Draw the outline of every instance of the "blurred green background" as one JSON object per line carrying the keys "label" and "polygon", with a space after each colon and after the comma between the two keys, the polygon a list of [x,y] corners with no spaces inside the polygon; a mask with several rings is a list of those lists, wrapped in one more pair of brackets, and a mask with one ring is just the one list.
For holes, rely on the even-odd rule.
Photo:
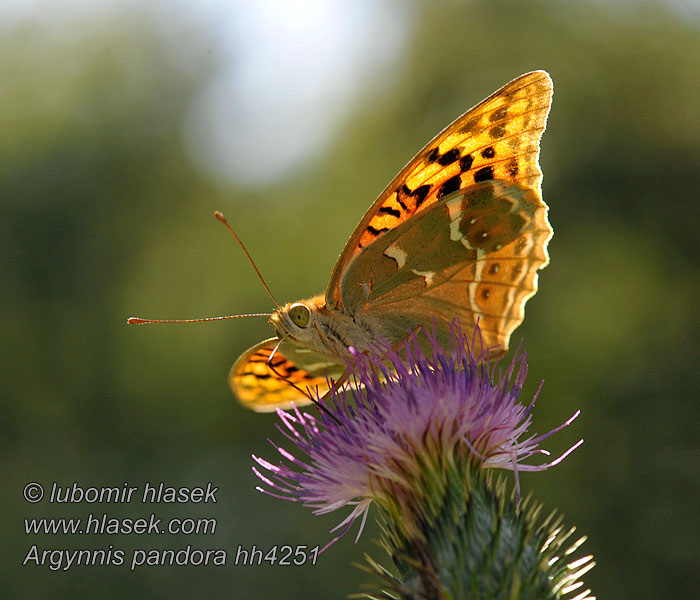
{"label": "blurred green background", "polygon": [[[171,327],[127,327],[126,316],[178,318],[271,310],[272,305],[239,248],[211,213],[221,209],[234,224],[279,300],[296,300],[324,290],[335,259],[363,212],[405,162],[452,119],[518,74],[538,68],[548,69],[555,83],[554,103],[542,145],[543,188],[555,234],[550,244],[551,263],[513,341],[525,338],[530,366],[529,395],[546,379],[534,416],[537,431],[550,430],[580,408],[583,416],[546,446],[556,455],[581,437],[587,442],[557,469],[522,477],[523,488],[576,524],[599,564],[585,579],[599,598],[700,598],[700,463],[698,389],[700,162],[700,7],[694,2],[446,2],[383,0],[308,2],[138,2],[64,0],[45,3],[10,0],[0,8],[0,218],[3,359],[1,435],[2,587],[11,598],[344,598],[372,578],[350,565],[368,552],[386,563],[372,524],[356,546],[350,533],[323,555],[315,567],[235,567],[232,560],[238,546],[323,545],[345,513],[316,518],[300,506],[257,493],[250,454],[273,458],[274,416],[253,414],[239,407],[226,388],[227,370],[242,350],[273,333],[263,318]],[[227,567],[74,567],[64,573],[21,564],[32,544],[52,548],[226,548]],[[220,488],[216,505],[30,505],[22,500],[22,488],[29,481],[83,486],[204,485],[210,481]],[[106,511],[112,516],[216,517],[219,525],[214,536],[30,536],[23,533],[25,516],[79,516]]]}

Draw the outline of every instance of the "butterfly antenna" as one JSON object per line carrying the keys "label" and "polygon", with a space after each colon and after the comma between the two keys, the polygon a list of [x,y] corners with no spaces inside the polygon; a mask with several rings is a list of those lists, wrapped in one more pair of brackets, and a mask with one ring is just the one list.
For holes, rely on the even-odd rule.
{"label": "butterfly antenna", "polygon": [[151,319],[145,319],[137,317],[129,317],[126,322],[131,325],[154,324],[190,323],[212,321],[252,317],[268,317],[272,316],[271,313],[251,313],[249,314],[244,314],[224,316],[190,319],[167,320]]}
{"label": "butterfly antenna", "polygon": [[272,293],[261,274],[247,249],[239,237],[227,221],[223,214],[219,211],[215,211],[214,215],[216,219],[223,223],[235,238],[247,257],[252,266],[265,289],[275,304],[278,308],[281,306]]}

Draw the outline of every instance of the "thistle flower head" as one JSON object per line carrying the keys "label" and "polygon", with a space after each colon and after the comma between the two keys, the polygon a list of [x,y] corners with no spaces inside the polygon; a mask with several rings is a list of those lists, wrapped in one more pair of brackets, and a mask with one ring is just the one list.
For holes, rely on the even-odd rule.
{"label": "thistle flower head", "polygon": [[[340,529],[339,537],[360,517],[360,533],[372,500],[388,514],[396,516],[407,538],[421,537],[421,520],[440,509],[434,500],[449,492],[450,486],[464,479],[464,470],[502,468],[517,471],[543,470],[557,463],[582,442],[577,443],[556,461],[535,466],[524,462],[534,454],[548,454],[539,447],[540,442],[571,422],[578,413],[558,428],[543,435],[528,434],[536,395],[527,405],[518,400],[527,372],[525,353],[518,351],[506,367],[489,360],[488,351],[475,355],[471,348],[482,347],[477,338],[468,338],[455,323],[446,346],[435,335],[424,331],[411,336],[398,351],[383,347],[364,354],[354,353],[348,364],[350,381],[332,393],[319,417],[295,409],[288,413],[279,411],[279,429],[296,448],[292,453],[273,443],[284,460],[277,464],[253,457],[266,472],[253,468],[267,488],[257,488],[272,495],[301,502],[319,515],[349,506],[352,512],[334,529]],[[473,336],[480,336],[478,326]]]}

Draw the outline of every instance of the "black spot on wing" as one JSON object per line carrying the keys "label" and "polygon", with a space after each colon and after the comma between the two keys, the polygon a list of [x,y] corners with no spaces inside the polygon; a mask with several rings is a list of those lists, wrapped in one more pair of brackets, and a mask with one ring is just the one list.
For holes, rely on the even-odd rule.
{"label": "black spot on wing", "polygon": [[400,211],[391,207],[383,206],[379,209],[378,213],[381,214],[388,214],[398,219],[401,215]]}
{"label": "black spot on wing", "polygon": [[492,158],[495,156],[495,152],[494,147],[490,146],[486,148],[481,152],[482,157],[487,158]]}
{"label": "black spot on wing", "polygon": [[376,229],[376,228],[370,225],[366,228],[366,231],[370,233],[371,235],[375,237],[389,230],[389,229],[385,227],[380,229]]}
{"label": "black spot on wing", "polygon": [[[396,192],[396,199],[398,203],[402,208],[404,211],[408,211],[408,208],[406,204],[402,201],[400,192]],[[404,184],[403,188],[409,189]]]}
{"label": "black spot on wing", "polygon": [[417,210],[424,201],[429,193],[432,186],[428,184],[424,184],[414,190],[412,194],[415,198],[416,204],[416,208]]}
{"label": "black spot on wing", "polygon": [[[430,192],[432,186],[429,184],[425,184],[420,186],[414,190],[412,190],[404,183],[401,188],[396,193],[396,200],[403,210],[412,215],[422,204]],[[397,217],[401,216],[396,209],[390,209],[394,212],[389,212],[389,210],[382,210],[386,207],[382,207],[379,212],[383,212],[387,214],[392,214]],[[414,199],[416,207],[411,210],[409,208],[410,203],[406,204],[405,199],[410,197]]]}
{"label": "black spot on wing", "polygon": [[471,167],[473,163],[473,157],[469,154],[467,154],[467,155],[461,158],[460,161],[460,168],[462,172],[464,172],[468,171]]}
{"label": "black spot on wing", "polygon": [[474,177],[474,182],[479,182],[491,180],[494,178],[493,170],[493,166],[487,166],[482,168],[475,172]]}
{"label": "black spot on wing", "polygon": [[449,165],[457,161],[460,157],[460,152],[457,148],[453,148],[440,156],[437,160],[438,164],[445,166]]}
{"label": "black spot on wing", "polygon": [[439,154],[439,148],[435,146],[426,157],[427,162],[433,162],[438,158]]}
{"label": "black spot on wing", "polygon": [[460,175],[457,175],[444,182],[438,191],[437,196],[438,200],[442,198],[446,195],[460,189],[461,181]]}

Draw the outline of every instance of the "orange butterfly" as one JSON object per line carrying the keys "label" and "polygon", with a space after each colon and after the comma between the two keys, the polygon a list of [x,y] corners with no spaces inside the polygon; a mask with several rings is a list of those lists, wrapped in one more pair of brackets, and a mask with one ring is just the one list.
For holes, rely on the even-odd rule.
{"label": "orange butterfly", "polygon": [[453,122],[407,164],[372,205],[353,232],[336,263],[326,294],[278,307],[270,319],[277,335],[250,348],[233,365],[229,378],[231,388],[243,405],[262,412],[310,403],[306,388],[316,388],[321,395],[328,391],[327,376],[342,380],[350,346],[362,353],[381,340],[395,347],[421,326],[436,330],[439,338],[447,341],[450,323],[458,318],[464,331],[473,330],[478,319],[484,347],[499,346],[498,352],[506,352],[511,334],[524,318],[524,304],[537,291],[537,271],[548,264],[547,244],[553,233],[541,195],[542,174],[538,164],[539,145],[551,103],[553,82],[545,71],[535,71],[518,77]]}

